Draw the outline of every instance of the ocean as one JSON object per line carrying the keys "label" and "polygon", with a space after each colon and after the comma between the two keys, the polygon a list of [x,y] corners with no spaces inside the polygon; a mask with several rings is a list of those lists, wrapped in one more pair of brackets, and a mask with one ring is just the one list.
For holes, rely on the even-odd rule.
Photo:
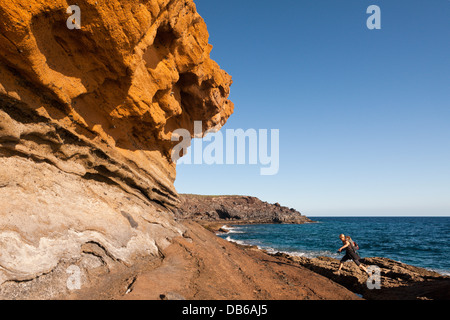
{"label": "ocean", "polygon": [[359,253],[361,257],[386,257],[404,263],[432,270],[450,276],[450,217],[308,217],[318,223],[295,225],[270,224],[266,225],[228,225],[229,233],[219,235],[225,239],[242,244],[255,245],[270,252],[283,252],[292,255],[310,257],[327,256],[339,259],[343,255],[336,252],[343,245],[338,236],[342,233],[349,235],[357,242],[360,248]]}

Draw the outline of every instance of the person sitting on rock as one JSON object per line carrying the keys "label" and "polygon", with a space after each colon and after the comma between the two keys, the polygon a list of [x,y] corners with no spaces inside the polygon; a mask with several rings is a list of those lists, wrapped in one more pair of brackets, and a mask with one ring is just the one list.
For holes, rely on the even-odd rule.
{"label": "person sitting on rock", "polygon": [[346,253],[344,256],[340,261],[339,269],[334,273],[339,275],[344,263],[344,262],[349,260],[353,260],[358,267],[369,275],[371,275],[370,274],[364,265],[362,265],[360,261],[360,257],[356,252],[353,242],[350,237],[346,237],[343,233],[339,237],[342,242],[343,242],[343,246],[338,250],[339,254],[342,250],[346,249]]}

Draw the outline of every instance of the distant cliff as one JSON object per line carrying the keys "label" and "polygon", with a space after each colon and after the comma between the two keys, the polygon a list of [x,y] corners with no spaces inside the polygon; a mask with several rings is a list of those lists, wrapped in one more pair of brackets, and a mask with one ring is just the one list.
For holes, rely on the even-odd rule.
{"label": "distant cliff", "polygon": [[180,196],[181,203],[178,209],[177,215],[181,218],[188,218],[196,220],[211,221],[221,221],[221,220],[238,222],[253,223],[281,223],[300,224],[307,223],[312,221],[293,208],[284,207],[277,203],[272,204],[262,201],[256,197],[244,196],[208,196],[184,194]]}

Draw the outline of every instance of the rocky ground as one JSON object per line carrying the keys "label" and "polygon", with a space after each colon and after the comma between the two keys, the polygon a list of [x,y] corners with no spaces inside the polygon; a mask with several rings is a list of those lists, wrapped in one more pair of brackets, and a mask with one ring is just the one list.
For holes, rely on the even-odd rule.
{"label": "rocky ground", "polygon": [[[266,203],[252,197],[225,197],[179,196],[175,189],[176,164],[172,157],[186,151],[177,149],[177,129],[184,129],[194,138],[194,121],[202,121],[202,134],[211,128],[220,129],[234,111],[234,104],[228,100],[232,78],[210,58],[211,47],[207,29],[192,0],[148,1],[127,0],[93,1],[77,1],[82,14],[81,29],[67,29],[67,1],[47,0],[29,2],[0,0],[0,168],[0,299],[360,299],[350,290],[360,290],[334,278],[328,279],[325,267],[315,268],[285,256],[272,256],[254,248],[229,243],[195,221],[217,226],[224,221],[236,223],[303,223],[311,221],[293,209]],[[445,297],[447,280],[430,275],[409,279],[401,274],[398,278],[408,287],[430,284],[429,293],[406,294],[399,285],[391,290],[393,297],[433,298]],[[397,274],[393,267],[388,264],[386,274]],[[80,287],[71,282],[77,274]]]}
{"label": "rocky ground", "polygon": [[450,277],[444,276],[435,272],[401,263],[390,259],[374,257],[361,260],[366,267],[371,266],[375,266],[379,268],[380,272],[380,289],[370,289],[367,285],[368,276],[363,272],[351,261],[345,263],[339,275],[335,273],[339,265],[339,260],[327,257],[309,258],[292,256],[288,256],[284,254],[277,254],[277,256],[283,256],[293,263],[304,267],[331,280],[344,286],[353,292],[360,294],[366,299],[371,300],[450,300]]}
{"label": "rocky ground", "polygon": [[310,258],[291,256],[282,253],[270,254],[253,246],[243,246],[223,240],[210,230],[208,222],[203,225],[191,220],[185,220],[181,223],[185,231],[183,235],[175,239],[171,245],[161,251],[161,258],[150,261],[143,261],[135,266],[132,273],[124,272],[123,268],[113,268],[103,282],[99,282],[103,290],[98,292],[98,287],[89,287],[73,293],[67,297],[74,299],[190,300],[353,300],[358,300],[362,298],[369,300],[449,300],[450,278],[428,270],[408,265],[385,258],[367,258],[361,261],[367,266],[376,266],[380,268],[381,289],[369,289],[367,285],[368,276],[364,273],[352,262],[346,262],[340,274],[335,274],[340,260],[326,257]]}
{"label": "rocky ground", "polygon": [[106,289],[98,284],[113,270],[122,270],[126,280],[138,269],[160,260],[160,252],[183,233],[183,226],[175,221],[173,211],[180,203],[174,185],[176,166],[171,153],[179,141],[171,137],[177,129],[184,129],[183,141],[187,144],[193,135],[194,121],[202,121],[202,133],[212,128],[219,129],[234,111],[234,105],[228,99],[232,79],[210,56],[211,47],[207,29],[192,0],[150,1],[127,0],[93,1],[79,1],[75,4],[81,12],[80,29],[67,28],[67,22],[71,22],[67,1],[0,1],[0,159],[0,298],[34,298],[47,299],[70,295],[66,287],[67,270],[79,270],[85,286]]}
{"label": "rocky ground", "polygon": [[[367,285],[368,276],[364,273],[352,262],[346,262],[340,274],[335,274],[339,264],[338,260],[326,257],[308,258],[291,256],[279,253],[271,254],[252,246],[244,246],[228,242],[216,236],[213,232],[196,222],[185,220],[182,224],[186,231],[161,253],[161,259],[136,269],[135,273],[118,281],[100,294],[94,289],[82,290],[73,294],[71,298],[80,299],[102,299],[203,300],[357,300],[362,298],[371,300],[450,300],[450,277],[445,277],[437,273],[384,258],[367,258],[362,261],[367,266],[376,266],[380,268],[381,289],[369,289]],[[112,271],[113,279],[121,279],[120,274]]]}
{"label": "rocky ground", "polygon": [[[437,273],[384,258],[367,258],[362,261],[367,265],[380,267],[381,283],[381,289],[370,290],[367,285],[368,276],[363,272],[352,262],[347,262],[339,275],[333,273],[338,269],[339,261],[328,257],[321,257],[313,259],[302,257],[290,256],[280,253],[275,255],[278,259],[283,257],[283,261],[278,263],[286,265],[292,264],[304,267],[333,281],[360,295],[369,300],[418,300],[450,299],[450,277],[445,277]],[[308,223],[313,222],[295,209],[284,207],[277,203],[271,204],[254,197],[244,196],[207,196],[184,194],[181,198],[181,205],[177,212],[177,216],[183,219],[193,220],[197,221],[206,228],[214,232],[227,232],[223,224],[285,223]]]}
{"label": "rocky ground", "polygon": [[[134,274],[116,281],[116,285],[111,285],[101,292],[91,288],[73,293],[70,298],[77,299],[124,299],[179,300],[183,299],[206,300],[317,300],[357,300],[361,298],[342,286],[283,257],[271,256],[260,250],[250,247],[243,247],[226,241],[218,237],[212,232],[193,221],[184,221],[183,225],[186,230],[184,235],[175,239],[172,244],[163,250],[161,259],[145,269],[136,270]],[[120,270],[112,272],[111,279],[121,279]]]}

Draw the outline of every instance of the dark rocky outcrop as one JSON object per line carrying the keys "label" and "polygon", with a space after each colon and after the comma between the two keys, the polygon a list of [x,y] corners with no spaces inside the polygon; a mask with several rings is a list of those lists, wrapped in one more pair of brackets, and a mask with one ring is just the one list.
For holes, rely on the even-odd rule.
{"label": "dark rocky outcrop", "polygon": [[188,218],[203,221],[224,221],[236,223],[282,223],[299,224],[313,222],[295,209],[282,206],[278,203],[272,204],[262,201],[256,197],[244,196],[208,196],[185,194],[180,195],[181,202],[177,214],[181,218]]}

